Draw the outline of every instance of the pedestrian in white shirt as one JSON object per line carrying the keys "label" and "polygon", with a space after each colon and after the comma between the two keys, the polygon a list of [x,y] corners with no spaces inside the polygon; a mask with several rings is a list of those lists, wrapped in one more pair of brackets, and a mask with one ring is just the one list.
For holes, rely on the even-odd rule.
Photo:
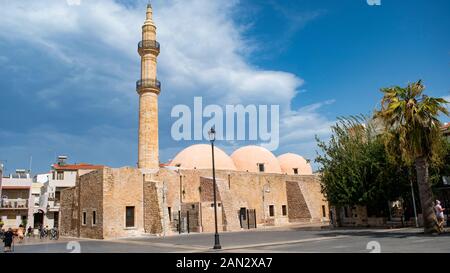
{"label": "pedestrian in white shirt", "polygon": [[444,215],[443,211],[444,213],[445,208],[442,208],[441,203],[439,200],[436,200],[436,204],[434,208],[435,210],[436,215],[438,223],[439,232],[441,232],[443,231]]}

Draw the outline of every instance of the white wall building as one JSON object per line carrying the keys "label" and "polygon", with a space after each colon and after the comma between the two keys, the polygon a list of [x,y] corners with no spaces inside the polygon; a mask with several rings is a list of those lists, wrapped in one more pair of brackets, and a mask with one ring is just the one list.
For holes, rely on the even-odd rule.
{"label": "white wall building", "polygon": [[4,224],[3,228],[17,228],[21,224],[26,226],[33,225],[32,209],[29,209],[35,206],[32,197],[31,191],[33,180],[28,172],[24,170],[15,170],[17,172],[6,177],[2,177],[1,186],[0,214],[1,220]]}
{"label": "white wall building", "polygon": [[96,169],[102,168],[104,166],[93,165],[85,163],[73,164],[67,164],[67,156],[58,156],[58,162],[52,165],[52,171],[47,175],[47,179],[43,184],[40,194],[39,208],[35,215],[36,223],[42,224],[50,228],[55,227],[59,227],[60,201],[61,191],[68,188],[73,187],[76,185],[77,176],[85,174]]}

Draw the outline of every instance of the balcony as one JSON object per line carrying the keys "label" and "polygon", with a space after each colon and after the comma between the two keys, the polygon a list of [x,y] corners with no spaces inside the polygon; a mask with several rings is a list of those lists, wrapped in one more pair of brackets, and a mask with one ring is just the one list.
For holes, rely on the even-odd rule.
{"label": "balcony", "polygon": [[136,91],[140,94],[146,92],[152,92],[158,94],[159,94],[161,89],[161,85],[160,81],[156,80],[144,79],[146,80],[140,80],[136,82]]}
{"label": "balcony", "polygon": [[3,209],[28,209],[28,201],[29,200],[17,198],[19,199],[14,199],[4,198],[1,203],[0,206]]}
{"label": "balcony", "polygon": [[157,55],[155,56],[159,55],[160,51],[160,46],[159,42],[152,40],[143,40],[138,43],[138,51],[141,56],[145,54],[151,53]]}
{"label": "balcony", "polygon": [[54,200],[56,201],[49,201],[47,205],[47,210],[50,211],[58,211],[60,208],[61,204],[59,200]]}

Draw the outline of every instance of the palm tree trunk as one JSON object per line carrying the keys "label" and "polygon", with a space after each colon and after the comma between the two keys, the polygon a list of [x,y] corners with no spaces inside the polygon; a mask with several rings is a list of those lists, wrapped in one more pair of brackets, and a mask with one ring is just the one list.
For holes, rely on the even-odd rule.
{"label": "palm tree trunk", "polygon": [[420,157],[415,160],[415,166],[417,174],[417,180],[422,210],[423,221],[424,225],[424,233],[433,233],[438,232],[437,226],[437,222],[433,206],[433,197],[429,180],[428,167],[428,163],[426,157]]}

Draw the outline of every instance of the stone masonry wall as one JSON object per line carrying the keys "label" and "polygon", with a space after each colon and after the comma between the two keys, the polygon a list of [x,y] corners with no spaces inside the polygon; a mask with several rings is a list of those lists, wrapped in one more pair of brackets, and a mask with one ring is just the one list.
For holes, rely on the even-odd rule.
{"label": "stone masonry wall", "polygon": [[[104,168],[103,196],[103,234],[104,238],[116,238],[140,235],[144,233],[144,214],[143,205],[144,201],[143,190],[143,173],[138,169],[130,167],[124,167],[115,169],[108,168]],[[126,207],[134,207],[134,227],[126,227],[125,218]]]}
{"label": "stone masonry wall", "polygon": [[163,232],[163,228],[161,222],[161,216],[162,218],[160,207],[160,203],[158,199],[158,195],[157,182],[145,181],[144,184],[144,228],[146,233],[158,234]]}
{"label": "stone masonry wall", "polygon": [[[320,178],[318,175],[306,175],[298,178],[300,182],[299,184],[306,202],[308,205],[313,222],[324,222],[329,221],[329,208],[328,203],[323,194],[321,193]],[[323,215],[323,211],[325,211],[325,216]]]}
{"label": "stone masonry wall", "polygon": [[[79,176],[78,181],[79,181],[78,185],[80,194],[79,222],[80,233],[80,237],[85,238],[90,238],[103,239],[104,218],[103,215],[103,187],[104,169],[101,169]],[[86,215],[86,220],[83,224],[83,215]],[[94,211],[96,216],[95,223],[94,222]]]}
{"label": "stone masonry wall", "polygon": [[60,234],[64,236],[77,237],[77,230],[78,220],[76,201],[75,197],[76,187],[72,187],[64,190],[61,193],[61,199],[60,218],[61,216],[60,223]]}
{"label": "stone masonry wall", "polygon": [[293,181],[286,181],[286,187],[288,202],[288,210],[289,222],[293,222],[309,220],[311,219],[311,215],[308,207],[306,203],[299,185],[299,182]]}

